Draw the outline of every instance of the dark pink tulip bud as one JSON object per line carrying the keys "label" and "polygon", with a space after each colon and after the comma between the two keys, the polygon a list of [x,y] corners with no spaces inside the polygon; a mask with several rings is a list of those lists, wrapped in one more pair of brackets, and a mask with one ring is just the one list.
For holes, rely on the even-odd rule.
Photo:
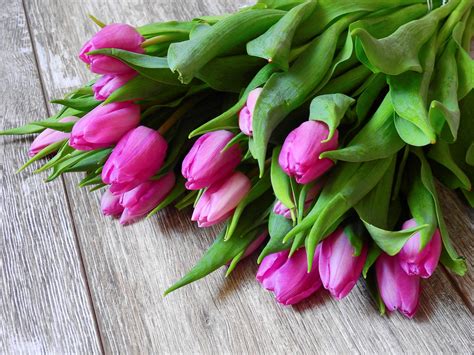
{"label": "dark pink tulip bud", "polygon": [[407,275],[401,267],[398,256],[392,257],[384,253],[376,260],[376,272],[379,291],[382,299],[389,311],[393,311],[397,310],[409,318],[411,318],[415,315],[418,305],[420,290],[420,278],[417,276]]}
{"label": "dark pink tulip bud", "polygon": [[166,155],[167,147],[167,142],[157,131],[143,126],[139,126],[126,134],[119,142],[112,152],[105,164],[102,173],[102,178],[105,184],[111,184],[110,191],[115,194],[120,194],[131,190],[140,184],[150,179],[162,166]]}
{"label": "dark pink tulip bud", "polygon": [[207,227],[221,222],[229,217],[240,202],[246,195],[249,191],[251,187],[251,182],[247,176],[240,172],[236,172],[229,177],[217,182],[207,189],[203,194],[196,205],[192,217],[192,221],[197,221],[199,227]]}
{"label": "dark pink tulip bud", "polygon": [[131,68],[119,60],[105,55],[89,55],[86,53],[96,50],[108,48],[112,48],[121,49],[137,53],[145,53],[141,45],[144,39],[136,30],[134,27],[124,24],[112,24],[104,27],[92,37],[89,41],[85,43],[80,52],[79,57],[82,61],[89,65],[92,72],[99,74],[123,74],[133,72]]}
{"label": "dark pink tulip bud", "polygon": [[175,176],[172,171],[158,180],[154,181],[150,180],[139,185],[133,189],[121,195],[120,204],[123,206],[124,210],[120,219],[120,223],[123,225],[131,223],[146,215],[156,207],[169,193],[172,189],[175,183]]}
{"label": "dark pink tulip bud", "polygon": [[338,147],[338,132],[336,131],[333,137],[327,142],[322,142],[328,138],[329,131],[328,127],[325,123],[317,121],[306,121],[288,135],[284,143],[279,156],[279,163],[282,169],[291,177],[295,177],[297,182],[301,184],[306,184],[314,180],[322,175],[333,166],[333,162],[328,158],[320,159],[320,154],[326,151],[333,150]]}
{"label": "dark pink tulip bud", "polygon": [[235,144],[225,151],[222,151],[235,135],[225,130],[218,130],[220,131],[210,132],[205,134],[198,139],[184,159],[182,165],[182,175],[187,179],[186,188],[190,190],[198,190],[207,187],[220,180],[229,176],[239,164],[241,161],[241,152],[239,146]]}
{"label": "dark pink tulip bud", "polygon": [[[70,133],[63,132],[50,129],[46,129],[38,135],[34,140],[31,145],[29,149],[29,156],[32,157],[39,153],[43,149],[53,144],[63,140],[69,139]],[[66,117],[59,120],[61,122],[74,122],[80,119],[74,116],[69,116],[71,117]]]}
{"label": "dark pink tulip bud", "polygon": [[345,234],[343,229],[341,228],[322,241],[320,249],[319,264],[319,271],[323,286],[330,292],[333,297],[340,300],[350,292],[357,282],[361,274],[367,255],[367,245],[364,246],[359,256],[354,256],[354,248]]}
{"label": "dark pink tulip bud", "polygon": [[[398,255],[401,267],[409,275],[417,275],[423,278],[427,278],[432,275],[436,268],[441,254],[442,244],[439,230],[437,228],[428,244],[420,252],[420,233],[415,233],[405,244]],[[410,219],[403,224],[402,229],[409,229],[417,226],[415,219]]]}
{"label": "dark pink tulip bud", "polygon": [[115,91],[124,85],[129,81],[134,78],[137,74],[136,72],[131,72],[126,74],[116,75],[105,75],[98,79],[92,87],[94,92],[95,99],[101,101],[105,100]]}
{"label": "dark pink tulip bud", "polygon": [[248,136],[252,136],[253,134],[252,124],[253,114],[255,108],[256,102],[263,89],[261,88],[256,88],[250,92],[247,99],[246,104],[239,113],[239,128],[244,134]]}
{"label": "dark pink tulip bud", "polygon": [[140,106],[130,102],[118,102],[99,106],[80,119],[75,125],[71,133],[70,146],[78,150],[86,151],[109,147],[115,144],[129,131],[137,126],[140,121]]}
{"label": "dark pink tulip bud", "polygon": [[308,265],[306,252],[305,248],[300,248],[289,258],[289,251],[284,251],[266,256],[263,260],[258,270],[256,277],[257,281],[261,283],[264,288],[273,292],[278,302],[284,305],[290,305],[295,304],[310,296],[318,290],[321,286],[321,282],[317,266],[319,257],[319,247],[316,251],[311,272],[307,272]]}
{"label": "dark pink tulip bud", "polygon": [[[305,210],[306,210],[310,207],[313,202],[314,198],[318,195],[322,187],[322,185],[318,183],[314,187],[309,190],[305,200]],[[279,215],[281,215],[288,219],[291,219],[291,213],[290,209],[285,206],[281,201],[276,201],[278,202],[274,205],[273,212]]]}
{"label": "dark pink tulip bud", "polygon": [[101,201],[101,209],[103,214],[107,216],[111,216],[115,217],[120,215],[122,213],[124,209],[120,203],[120,195],[116,195],[112,194],[109,189],[107,189],[102,196]]}

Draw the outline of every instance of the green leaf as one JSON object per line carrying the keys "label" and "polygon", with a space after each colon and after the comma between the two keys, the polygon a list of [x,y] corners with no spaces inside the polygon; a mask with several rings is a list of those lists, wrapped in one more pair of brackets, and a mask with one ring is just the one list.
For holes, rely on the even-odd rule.
{"label": "green leaf", "polygon": [[367,80],[371,73],[369,69],[362,65],[359,65],[343,74],[328,81],[321,89],[317,88],[313,92],[310,96],[311,98],[315,94],[321,95],[339,93],[344,94],[348,94],[355,90]]}
{"label": "green leaf", "polygon": [[67,140],[63,140],[54,143],[44,148],[39,152],[31,158],[21,167],[17,170],[17,174],[18,173],[22,171],[34,162],[47,156],[57,151],[65,144],[67,144]]}
{"label": "green leaf", "polygon": [[92,110],[102,102],[97,100],[92,96],[81,96],[83,97],[64,99],[59,99],[53,100],[50,102],[54,104],[58,104],[80,111],[87,112]]}
{"label": "green leaf", "polygon": [[380,39],[373,37],[368,31],[363,28],[357,28],[352,31],[352,35],[358,39],[364,51],[365,56],[358,55],[359,60],[370,67],[376,72],[380,72],[391,75],[398,75],[407,71],[411,71],[422,72],[422,67],[418,58],[420,49],[434,34],[437,28],[438,23],[450,13],[458,4],[460,0],[452,0],[447,4],[432,11],[420,19],[414,20],[407,23],[398,28],[395,32],[388,36]]}
{"label": "green leaf", "polygon": [[201,31],[187,41],[171,44],[168,51],[168,60],[170,68],[174,72],[178,72],[180,81],[187,84],[195,77],[197,72],[214,58],[223,55],[230,50],[246,43],[262,33],[275,23],[284,15],[284,11],[274,10],[258,10],[258,9],[235,13],[218,22],[205,31]]}
{"label": "green leaf", "polygon": [[269,241],[259,256],[257,261],[260,265],[265,256],[284,250],[290,249],[291,245],[291,241],[283,242],[283,239],[288,232],[292,229],[292,225],[291,220],[288,219],[271,211],[269,217],[268,225],[268,229],[270,237]]}
{"label": "green leaf", "polygon": [[254,156],[258,161],[261,173],[263,172],[268,142],[273,131],[286,116],[301,105],[322,80],[329,69],[336,49],[336,44],[340,34],[356,16],[350,16],[338,21],[313,42],[297,59],[287,72],[274,74],[266,83],[257,101],[253,117]]}
{"label": "green leaf", "polygon": [[152,211],[148,213],[147,218],[148,218],[162,210],[166,207],[173,203],[176,199],[180,197],[186,190],[184,183],[184,182],[181,178],[176,184],[169,194],[167,195],[163,201],[158,204]]}
{"label": "green leaf", "polygon": [[376,74],[370,81],[369,85],[366,87],[357,99],[356,104],[356,112],[359,123],[366,119],[372,107],[376,101],[378,97],[387,84],[385,75],[381,74]]}
{"label": "green leaf", "polygon": [[[471,47],[472,30],[474,21],[474,15],[466,14],[463,20],[458,23],[454,28],[452,35],[453,39],[457,45],[458,49],[456,56],[456,59],[458,71],[458,99],[460,100],[464,98],[467,94],[473,90],[474,86],[474,62],[471,57],[469,51]],[[463,42],[467,42],[467,44],[463,46]],[[463,37],[467,38],[464,41]]]}
{"label": "green leaf", "polygon": [[362,274],[364,278],[367,278],[367,274],[369,270],[373,265],[379,256],[382,252],[382,251],[378,246],[376,243],[373,243],[369,249],[368,252],[366,261],[363,268]]}
{"label": "green leaf", "polygon": [[96,150],[95,149],[94,153],[81,160],[69,168],[64,171],[66,172],[70,172],[91,171],[95,171],[102,168],[102,166],[105,162],[112,151],[112,148]]}
{"label": "green leaf", "polygon": [[289,10],[275,25],[262,35],[247,43],[247,53],[252,56],[263,58],[269,62],[274,64],[279,68],[286,71],[289,67],[289,60],[291,47],[294,34],[300,23],[306,19],[311,14],[315,7],[317,1],[307,1]]}
{"label": "green leaf", "polygon": [[344,229],[344,234],[346,235],[354,250],[353,256],[358,256],[362,253],[361,252],[364,245],[364,240],[362,232],[355,224],[348,224]]}
{"label": "green leaf", "polygon": [[[50,176],[49,175],[45,182],[50,182],[59,177],[62,173],[67,172],[70,168],[84,160],[96,155],[98,153],[95,151],[83,151],[81,152],[77,151],[69,155],[53,166],[53,171]],[[110,149],[109,152],[110,154]]]}
{"label": "green leaf", "polygon": [[348,109],[355,101],[354,99],[342,94],[329,94],[318,96],[312,100],[310,107],[310,112],[309,119],[326,123],[329,128],[329,134],[327,138],[324,142],[331,140],[340,122]]}
{"label": "green leaf", "polygon": [[295,202],[294,204],[291,188],[290,179],[281,168],[278,161],[279,155],[281,151],[281,146],[279,146],[274,148],[272,156],[271,169],[270,175],[271,177],[271,184],[275,195],[280,202],[288,208],[290,209],[292,216],[294,216]]}
{"label": "green leaf", "polygon": [[143,36],[147,38],[155,37],[155,36],[164,34],[173,33],[180,33],[185,35],[189,34],[196,24],[196,22],[192,21],[181,22],[175,21],[171,21],[167,22],[163,22],[153,23],[142,26],[136,28],[139,33]]}
{"label": "green leaf", "polygon": [[71,132],[76,122],[59,122],[55,121],[55,122],[40,121],[35,123],[39,126],[46,128],[52,129],[56,131],[67,132]]}
{"label": "green leaf", "polygon": [[395,128],[393,120],[393,109],[389,95],[387,95],[374,115],[368,122],[350,142],[346,147],[337,150],[324,152],[320,157],[329,159],[354,162],[358,162],[374,160],[390,157],[404,147],[405,143],[401,140]]}
{"label": "green leaf", "polygon": [[167,58],[158,57],[126,51],[121,49],[112,48],[110,49],[102,49],[93,51],[88,53],[90,55],[98,55],[96,54],[106,55],[118,59],[145,77],[163,83],[171,85],[181,85],[180,81],[178,80],[177,75],[172,72],[169,67]]}
{"label": "green leaf", "polygon": [[238,121],[237,114],[245,104],[249,94],[252,90],[264,84],[268,79],[277,69],[274,65],[268,64],[260,70],[248,86],[241,97],[238,102],[222,114],[199,127],[190,133],[189,138],[191,138],[212,131],[223,129],[238,129]]}

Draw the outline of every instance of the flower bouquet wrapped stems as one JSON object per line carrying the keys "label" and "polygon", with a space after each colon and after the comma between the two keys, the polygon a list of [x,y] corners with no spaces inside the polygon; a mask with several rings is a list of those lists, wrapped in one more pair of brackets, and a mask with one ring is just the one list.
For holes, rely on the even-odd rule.
{"label": "flower bouquet wrapped stems", "polygon": [[155,23],[136,28],[123,24],[105,24],[93,17],[100,29],[83,47],[78,57],[97,75],[90,83],[53,102],[63,106],[53,117],[1,132],[1,134],[39,134],[30,147],[30,159],[20,170],[43,158],[50,157],[37,171],[50,171],[47,182],[71,171],[85,174],[79,186],[104,190],[101,207],[104,214],[118,217],[124,225],[173,205],[180,209],[193,206],[192,220],[202,227],[223,224],[222,231],[193,269],[166,291],[165,295],[226,265],[228,276],[242,259],[259,249],[257,280],[284,305],[295,304],[324,287],[337,299],[347,296],[362,274],[373,293],[381,312],[397,310],[409,317],[415,316],[423,280],[431,276],[440,261],[448,270],[463,276],[467,265],[451,244],[435,186],[437,181],[465,196],[466,202],[473,206],[474,152],[474,125],[473,62],[469,54],[474,22],[473,0],[451,0],[440,3],[417,0],[318,0],[262,0],[233,14],[197,18],[192,21]]}

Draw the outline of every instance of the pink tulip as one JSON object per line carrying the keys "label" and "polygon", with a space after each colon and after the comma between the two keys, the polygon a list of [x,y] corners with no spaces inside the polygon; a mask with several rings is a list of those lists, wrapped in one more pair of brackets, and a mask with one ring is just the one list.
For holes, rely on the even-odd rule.
{"label": "pink tulip", "polygon": [[205,134],[198,139],[184,159],[182,165],[182,174],[187,180],[185,185],[188,190],[197,190],[208,187],[220,180],[230,176],[241,161],[241,152],[239,146],[236,144],[223,152],[224,147],[229,143],[234,136],[232,133],[224,130],[210,132]]}
{"label": "pink tulip", "polygon": [[321,286],[321,282],[317,266],[319,257],[319,247],[316,251],[314,258],[313,268],[311,272],[307,273],[307,257],[305,248],[299,248],[291,258],[288,258],[290,252],[284,251],[269,255],[264,258],[258,270],[256,278],[262,285],[266,289],[273,292],[278,302],[284,305],[290,305],[295,304],[310,296],[318,290]]}
{"label": "pink tulip", "polygon": [[398,256],[391,257],[386,254],[381,254],[376,262],[376,270],[378,286],[381,297],[389,311],[397,310],[409,318],[411,318],[415,315],[418,305],[420,290],[420,278],[417,276],[407,275],[401,267]]}
{"label": "pink tulip", "polygon": [[[309,207],[310,207],[313,202],[315,198],[319,193],[323,185],[319,184],[315,184],[315,186],[308,191],[305,201],[305,205],[304,207],[306,211]],[[274,205],[273,212],[276,214],[283,216],[288,219],[291,219],[291,213],[290,209],[285,206],[281,201],[276,201],[278,202]]]}
{"label": "pink tulip", "polygon": [[346,296],[350,292],[357,282],[361,274],[367,255],[367,247],[365,244],[359,256],[354,256],[354,248],[345,234],[343,229],[341,228],[322,241],[320,249],[319,266],[319,271],[323,286],[330,292],[332,296],[339,300]]}
{"label": "pink tulip", "polygon": [[250,92],[247,99],[246,104],[239,113],[239,128],[245,135],[249,136],[253,136],[253,130],[252,126],[253,114],[255,108],[256,102],[263,89],[264,88],[256,88]]}
{"label": "pink tulip", "polygon": [[126,74],[116,75],[105,75],[98,79],[92,87],[94,92],[95,99],[101,101],[105,100],[115,91],[124,85],[129,81],[134,78],[137,74],[136,72],[131,72]]}
{"label": "pink tulip", "polygon": [[288,135],[284,143],[279,156],[279,163],[282,169],[291,177],[295,177],[297,182],[301,184],[306,184],[314,180],[322,175],[333,166],[333,162],[328,158],[320,159],[320,154],[326,151],[333,150],[338,147],[338,132],[336,131],[333,137],[327,142],[321,142],[328,138],[329,130],[325,123],[317,121],[306,121]]}
{"label": "pink tulip", "polygon": [[89,65],[92,72],[99,74],[127,74],[134,70],[119,60],[105,55],[92,55],[86,54],[92,51],[101,49],[112,48],[121,49],[137,53],[145,53],[141,45],[144,39],[133,27],[125,24],[112,24],[104,27],[92,37],[89,41],[85,43],[80,52],[79,57],[82,61]]}
{"label": "pink tulip", "polygon": [[[441,252],[442,244],[439,230],[437,228],[428,244],[420,252],[420,233],[418,232],[413,235],[405,244],[398,255],[401,267],[409,275],[417,275],[423,278],[427,278],[431,276],[437,267]],[[402,229],[409,229],[417,226],[415,219],[410,219],[403,224]]]}
{"label": "pink tulip", "polygon": [[112,193],[117,194],[124,193],[132,189],[151,178],[162,166],[166,155],[167,147],[167,142],[157,131],[143,126],[139,126],[126,134],[119,142],[110,155],[105,164],[102,173],[102,180],[107,184],[111,185],[110,189]]}
{"label": "pink tulip", "polygon": [[102,196],[101,201],[101,209],[104,215],[109,216],[114,216],[114,217],[118,216],[122,213],[124,209],[120,203],[120,195],[116,195],[112,194],[109,189],[107,189]]}
{"label": "pink tulip", "polygon": [[152,181],[152,180],[144,182],[133,189],[121,195],[120,202],[124,210],[120,219],[120,223],[123,225],[131,223],[139,219],[147,214],[152,210],[167,196],[174,186],[175,182],[175,176],[172,171],[158,180]]}
{"label": "pink tulip", "polygon": [[109,147],[115,144],[129,131],[137,126],[140,121],[140,106],[129,102],[120,102],[104,105],[100,105],[80,119],[74,126],[71,135],[70,142],[70,146],[78,150],[86,151]]}
{"label": "pink tulip", "polygon": [[[70,133],[58,131],[51,129],[47,128],[36,137],[32,143],[29,149],[29,156],[32,157],[39,153],[40,151],[49,146],[60,141],[69,139]],[[80,119],[74,116],[71,116],[60,119],[59,122],[75,122]]]}
{"label": "pink tulip", "polygon": [[240,172],[235,172],[233,175],[214,184],[205,191],[199,200],[193,212],[192,220],[198,222],[199,227],[207,227],[221,222],[228,218],[233,212],[236,207],[249,191],[251,187],[251,182],[247,176]]}

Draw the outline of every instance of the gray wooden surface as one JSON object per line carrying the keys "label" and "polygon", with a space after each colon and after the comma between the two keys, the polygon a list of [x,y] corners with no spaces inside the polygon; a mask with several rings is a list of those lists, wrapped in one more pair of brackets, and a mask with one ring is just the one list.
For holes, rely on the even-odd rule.
{"label": "gray wooden surface", "polygon": [[[440,268],[432,278],[423,282],[423,293],[418,317],[410,321],[397,314],[379,317],[363,283],[359,283],[347,298],[337,303],[323,291],[294,308],[282,308],[254,280],[256,268],[253,258],[244,261],[227,280],[222,269],[208,278],[163,298],[161,293],[197,260],[212,240],[214,231],[198,229],[189,220],[189,211],[178,213],[170,209],[149,220],[124,228],[115,221],[101,217],[98,206],[99,194],[77,189],[77,177],[68,177],[46,185],[42,181],[43,176],[13,173],[24,161],[30,138],[0,138],[1,148],[0,271],[0,352],[5,353],[231,353],[281,353],[286,352],[311,353],[394,353],[405,352],[428,353],[471,353],[474,346],[472,310],[474,287],[472,274],[460,279]],[[248,2],[224,0],[0,0],[2,11],[0,18],[1,130],[34,119],[39,119],[57,110],[48,102],[91,78],[86,68],[75,56],[82,44],[96,29],[85,15],[91,13],[107,22],[126,22],[137,25],[153,21],[191,18],[199,15],[229,12]],[[474,247],[473,215],[453,193],[443,191],[442,195],[450,230],[458,250],[467,257],[472,270]]]}

